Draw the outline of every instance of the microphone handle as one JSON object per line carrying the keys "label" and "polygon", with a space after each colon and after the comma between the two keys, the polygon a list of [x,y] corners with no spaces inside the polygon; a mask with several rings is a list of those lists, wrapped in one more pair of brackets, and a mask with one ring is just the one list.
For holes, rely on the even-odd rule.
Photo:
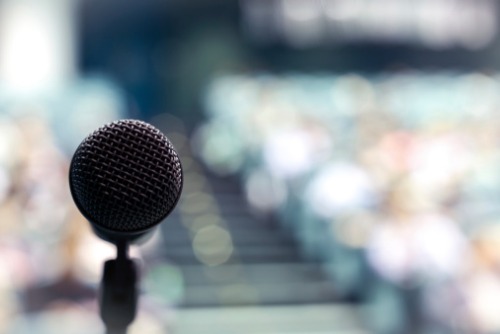
{"label": "microphone handle", "polygon": [[138,281],[137,266],[135,262],[128,258],[127,250],[127,246],[123,244],[118,244],[117,259],[109,260],[105,262],[100,288],[99,304],[101,317],[106,327],[106,334],[126,334],[128,326],[134,321],[137,312],[138,296]]}
{"label": "microphone handle", "polygon": [[106,328],[106,334],[127,334],[127,327],[119,329],[115,328]]}

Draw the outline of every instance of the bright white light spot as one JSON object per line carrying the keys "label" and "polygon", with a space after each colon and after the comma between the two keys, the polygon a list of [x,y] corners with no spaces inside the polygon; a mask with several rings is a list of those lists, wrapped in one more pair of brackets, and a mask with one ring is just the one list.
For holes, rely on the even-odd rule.
{"label": "bright white light spot", "polygon": [[223,264],[229,259],[232,254],[234,249],[231,237],[227,230],[218,226],[207,226],[207,227],[200,229],[196,234],[193,240],[193,247],[195,254],[199,261],[209,266],[215,266]]}
{"label": "bright white light spot", "polygon": [[313,0],[285,0],[283,3],[283,10],[286,17],[291,20],[299,22],[313,21],[319,18],[321,14],[320,9],[317,2]]}
{"label": "bright white light spot", "polygon": [[70,2],[48,1],[18,1],[7,1],[2,5],[0,13],[0,79],[8,91],[14,94],[34,94],[48,91],[67,79],[68,71],[72,70],[71,24],[66,11]]}
{"label": "bright white light spot", "polygon": [[282,181],[272,178],[269,174],[262,170],[257,171],[252,173],[245,184],[247,200],[255,208],[262,211],[267,211],[275,209],[281,205],[285,200],[287,195],[287,191]]}
{"label": "bright white light spot", "polygon": [[349,20],[358,18],[361,13],[362,7],[363,4],[358,0],[344,1],[340,1],[328,1],[325,6],[326,14],[330,19],[341,21]]}

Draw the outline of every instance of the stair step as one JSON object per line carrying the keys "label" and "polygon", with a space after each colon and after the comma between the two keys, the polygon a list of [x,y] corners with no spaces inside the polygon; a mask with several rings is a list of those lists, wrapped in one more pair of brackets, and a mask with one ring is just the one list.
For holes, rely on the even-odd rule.
{"label": "stair step", "polygon": [[284,305],[320,303],[331,303],[337,299],[332,283],[328,281],[306,283],[302,282],[283,282],[271,283],[247,284],[243,283],[214,286],[189,286],[186,290],[184,298],[181,305],[187,307],[216,307],[234,305]]}
{"label": "stair step", "polygon": [[363,327],[359,307],[333,304],[331,305],[311,305],[252,307],[208,308],[200,308],[182,309],[177,312],[172,330],[176,334],[227,334],[231,333],[246,334],[369,334],[368,330]]}
{"label": "stair step", "polygon": [[240,208],[244,210],[248,210],[249,206],[245,199],[240,195],[242,194],[228,194],[220,193],[218,194],[214,194],[214,197],[218,204],[224,206]]}
{"label": "stair step", "polygon": [[[282,262],[287,263],[300,261],[300,257],[295,248],[277,245],[260,245],[256,246],[252,245],[248,245],[242,246],[240,245],[233,254],[232,258],[243,263],[269,263]],[[200,262],[197,258],[192,247],[189,244],[181,247],[165,247],[165,256],[176,264],[178,265],[187,264],[199,264]]]}
{"label": "stair step", "polygon": [[213,189],[219,190],[220,189],[236,189],[241,192],[241,188],[239,179],[230,177],[213,175],[212,174],[208,174],[206,179]]}
{"label": "stair step", "polygon": [[[289,244],[290,240],[286,237],[274,231],[247,229],[242,229],[238,230],[229,230],[232,240],[235,245],[256,245]],[[187,229],[176,229],[176,230],[165,232],[163,239],[167,247],[172,247],[189,244],[191,243],[192,239]]]}
{"label": "stair step", "polygon": [[242,227],[249,227],[255,229],[276,230],[278,226],[269,222],[260,220],[256,218],[249,214],[245,214],[237,213],[226,212],[223,217],[227,225],[231,228],[236,229]]}
{"label": "stair step", "polygon": [[[269,223],[258,219],[254,217],[249,214],[235,213],[229,213],[227,212],[221,215],[226,225],[230,228],[236,229],[242,227],[247,228],[249,227],[253,229],[262,229],[266,230],[270,229],[274,230],[278,227],[274,224]],[[163,229],[171,230],[180,229],[186,229],[180,217],[176,216],[172,216],[165,220],[161,225]]]}
{"label": "stair step", "polygon": [[317,282],[325,280],[325,276],[318,265],[298,263],[268,263],[270,264],[226,265],[212,267],[196,265],[180,266],[179,269],[183,272],[184,280],[186,285],[200,285],[204,284],[217,285],[222,285],[242,281],[249,282],[252,284],[269,283],[298,282]]}

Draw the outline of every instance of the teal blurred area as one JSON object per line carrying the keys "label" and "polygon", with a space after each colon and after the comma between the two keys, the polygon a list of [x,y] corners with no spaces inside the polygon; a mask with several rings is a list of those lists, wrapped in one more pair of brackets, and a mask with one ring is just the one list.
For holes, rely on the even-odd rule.
{"label": "teal blurred area", "polygon": [[500,279],[500,201],[500,60],[499,7],[495,0],[128,0],[0,0],[0,333],[104,333],[96,300],[103,262],[116,254],[112,246],[98,239],[73,204],[68,186],[68,165],[75,148],[91,132],[106,123],[123,118],[143,119],[161,129],[174,144],[183,163],[185,182],[179,205],[148,242],[130,250],[141,266],[140,311],[129,333],[328,334],[404,334],[499,333]]}

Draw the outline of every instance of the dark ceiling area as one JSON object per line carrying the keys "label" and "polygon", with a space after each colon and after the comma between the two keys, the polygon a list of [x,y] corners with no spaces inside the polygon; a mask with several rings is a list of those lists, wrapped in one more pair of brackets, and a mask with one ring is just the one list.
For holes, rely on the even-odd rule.
{"label": "dark ceiling area", "polygon": [[153,115],[166,110],[192,115],[193,119],[199,117],[201,107],[199,100],[206,82],[216,73],[227,72],[250,72],[262,71],[278,73],[291,71],[308,72],[326,72],[346,73],[354,71],[367,72],[377,72],[389,70],[422,69],[479,69],[485,71],[495,70],[499,66],[497,54],[498,36],[491,45],[479,51],[455,47],[433,50],[420,45],[381,43],[374,41],[356,41],[349,43],[325,43],[304,48],[294,48],[280,41],[263,45],[253,41],[246,32],[243,23],[242,7],[240,1],[207,0],[185,1],[172,1],[152,0],[123,2],[114,0],[106,1],[92,1],[82,2],[79,12],[80,52],[80,68],[85,73],[106,73],[122,85],[142,113]]}

